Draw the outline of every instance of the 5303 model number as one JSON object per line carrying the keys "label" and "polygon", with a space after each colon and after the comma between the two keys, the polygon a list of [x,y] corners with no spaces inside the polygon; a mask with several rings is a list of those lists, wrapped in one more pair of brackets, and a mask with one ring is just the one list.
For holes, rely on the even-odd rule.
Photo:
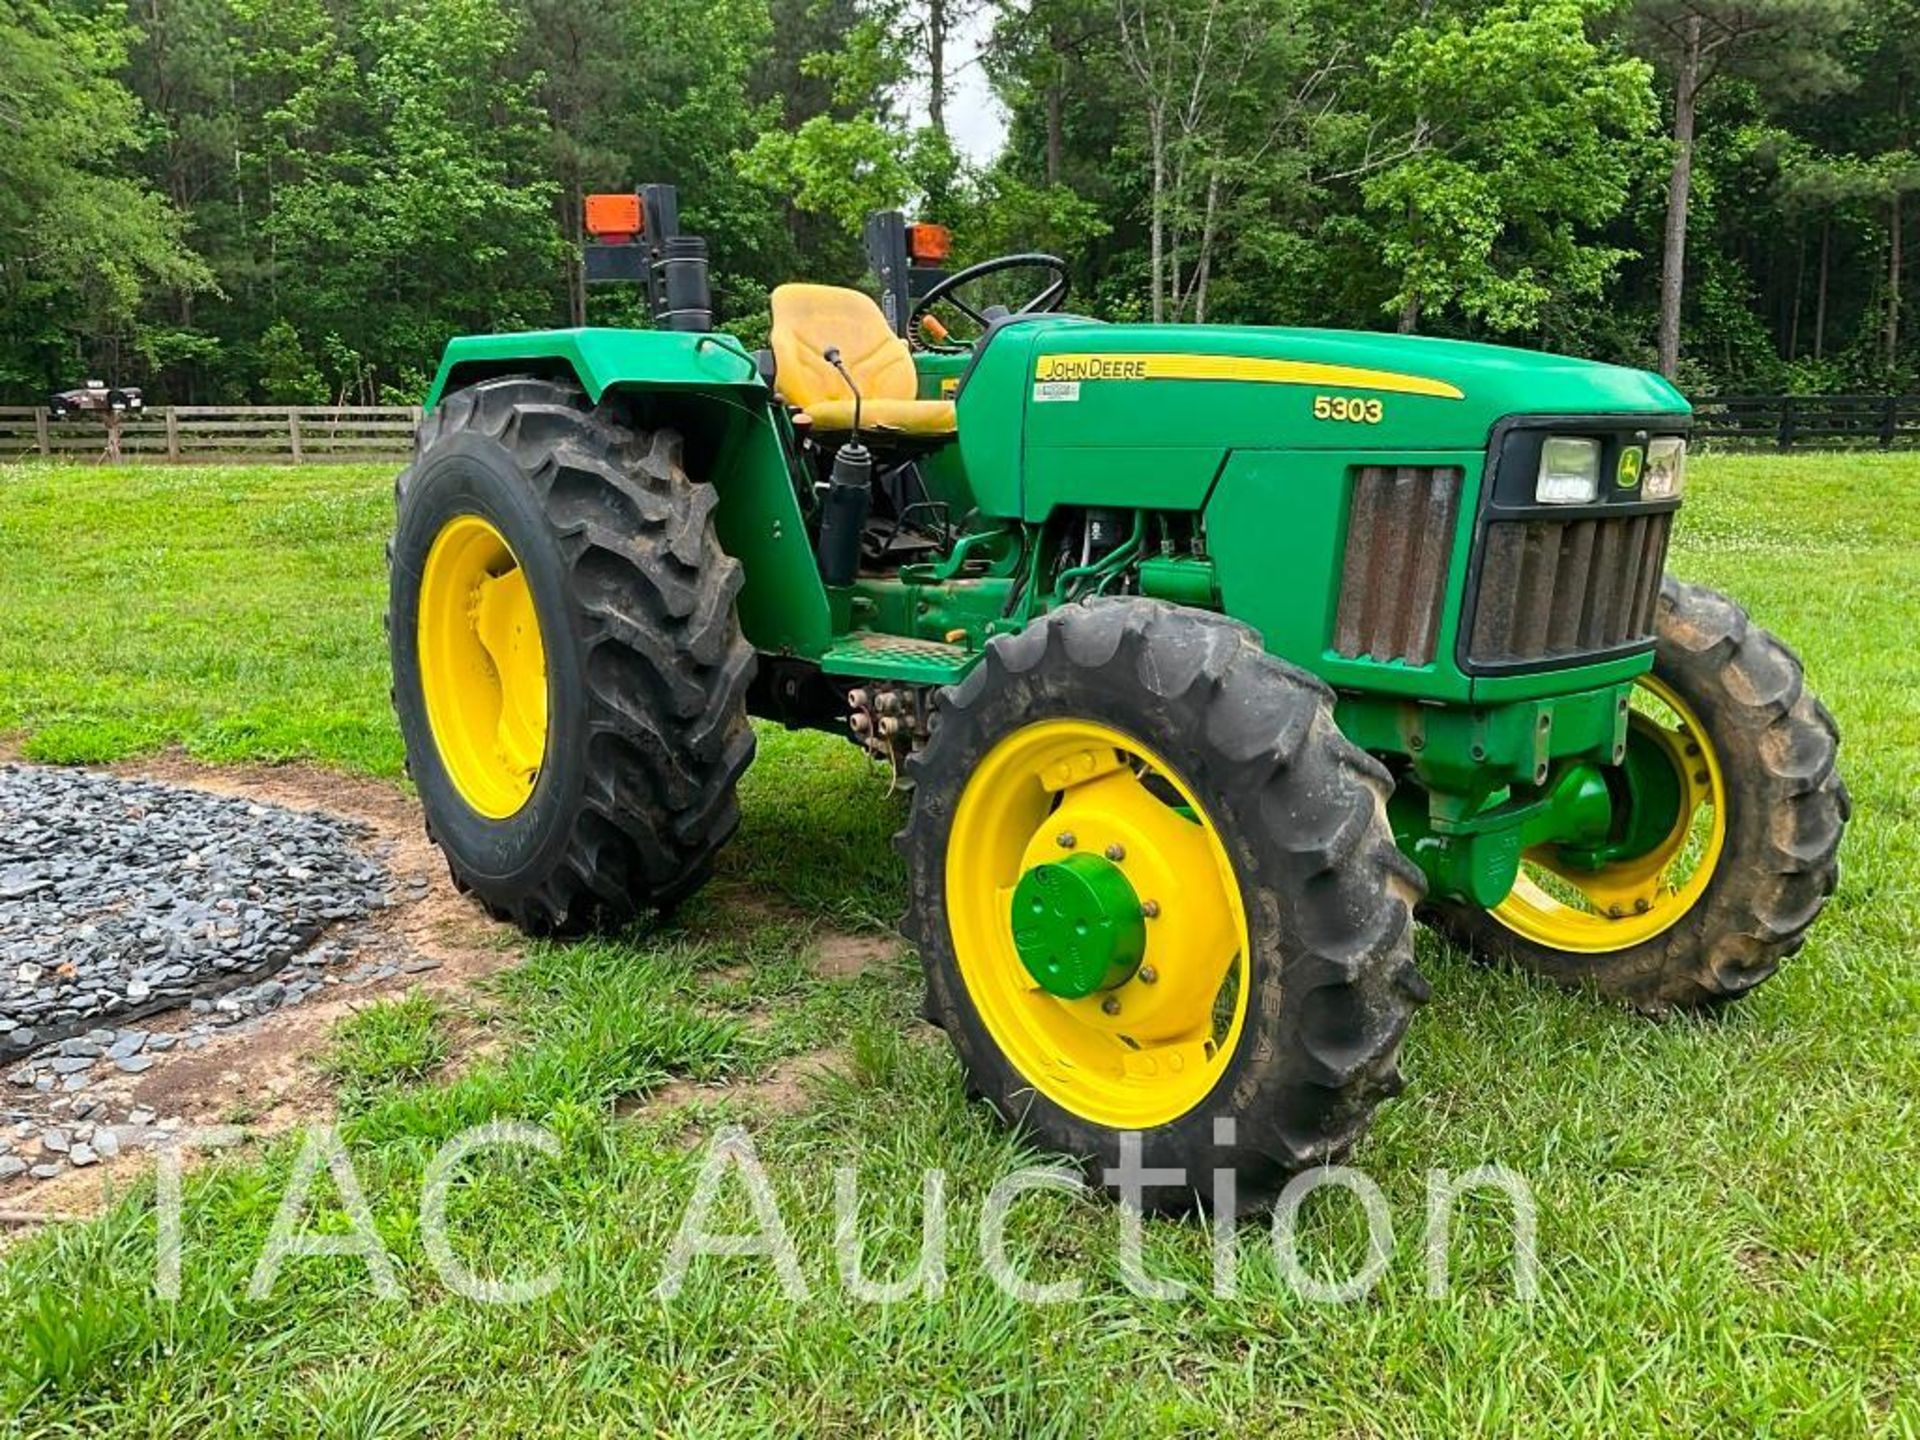
{"label": "5303 model number", "polygon": [[1312,410],[1314,419],[1367,424],[1379,424],[1383,418],[1383,403],[1378,399],[1359,397],[1318,395],[1314,398]]}

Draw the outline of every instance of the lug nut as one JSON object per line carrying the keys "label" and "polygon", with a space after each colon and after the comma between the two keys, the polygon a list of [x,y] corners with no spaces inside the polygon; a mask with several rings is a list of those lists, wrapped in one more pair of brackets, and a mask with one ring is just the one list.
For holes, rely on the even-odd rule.
{"label": "lug nut", "polygon": [[1157,982],[1158,977],[1156,968],[1151,965],[1142,965],[1137,973],[1138,980],[1143,984],[1151,985]]}
{"label": "lug nut", "polygon": [[1119,1000],[1110,994],[1102,1002],[1102,1011],[1109,1016],[1118,1016],[1121,1008]]}
{"label": "lug nut", "polygon": [[1652,909],[1651,902],[1647,899],[1643,897],[1636,899],[1634,904],[1635,912],[1642,914],[1646,914]]}
{"label": "lug nut", "polygon": [[1056,837],[1056,843],[1060,848],[1071,850],[1077,845],[1077,839],[1072,831],[1062,831]]}
{"label": "lug nut", "polygon": [[1607,912],[1610,918],[1618,919],[1624,917],[1624,908],[1617,904],[1607,906]]}
{"label": "lug nut", "polygon": [[1126,852],[1123,846],[1116,842],[1108,845],[1105,849],[1105,857],[1110,861],[1117,863],[1124,860]]}
{"label": "lug nut", "polygon": [[1141,913],[1144,918],[1150,920],[1158,918],[1160,911],[1160,906],[1157,900],[1149,899],[1141,903]]}

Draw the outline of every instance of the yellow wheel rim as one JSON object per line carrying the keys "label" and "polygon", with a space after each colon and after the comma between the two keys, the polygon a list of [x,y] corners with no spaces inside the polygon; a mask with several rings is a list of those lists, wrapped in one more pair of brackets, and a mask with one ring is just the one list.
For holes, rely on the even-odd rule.
{"label": "yellow wheel rim", "polygon": [[[1243,1032],[1249,995],[1247,922],[1238,884],[1216,829],[1186,783],[1151,750],[1118,730],[1089,721],[1061,720],[1030,724],[999,741],[968,781],[954,814],[945,873],[947,911],[960,975],[987,1030],[1012,1065],[1036,1090],[1078,1117],[1116,1129],[1146,1129],[1170,1122],[1198,1105],[1218,1081]],[[1043,990],[1018,957],[1012,926],[1013,891],[1028,869],[1057,860],[1070,848],[1116,861],[1149,915],[1144,956],[1132,978],[1112,989],[1075,1000]]]}
{"label": "yellow wheel rim", "polygon": [[1650,675],[1643,677],[1628,723],[1665,755],[1681,782],[1680,813],[1666,836],[1646,854],[1592,871],[1559,864],[1551,846],[1538,847],[1524,855],[1519,878],[1508,897],[1490,913],[1506,927],[1534,943],[1565,952],[1596,954],[1622,951],[1667,931],[1697,904],[1714,874],[1726,844],[1727,794],[1722,765],[1698,716],[1668,684]]}
{"label": "yellow wheel rim", "polygon": [[525,572],[496,526],[475,515],[462,515],[450,520],[433,540],[422,575],[417,626],[421,678],[428,720],[442,763],[459,794],[473,810],[490,819],[504,819],[520,810],[531,795],[544,754],[547,729],[546,665],[542,636]]}

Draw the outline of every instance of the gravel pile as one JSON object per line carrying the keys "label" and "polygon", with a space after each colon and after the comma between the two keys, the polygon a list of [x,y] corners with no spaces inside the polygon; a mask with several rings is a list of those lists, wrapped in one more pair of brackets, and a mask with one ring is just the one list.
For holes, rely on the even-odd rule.
{"label": "gravel pile", "polygon": [[132,1149],[153,1149],[168,1144],[182,1127],[178,1119],[160,1120],[152,1109],[138,1106],[113,1108],[100,1101],[83,1101],[57,1123],[43,1123],[20,1117],[0,1133],[0,1184],[24,1176],[31,1180],[50,1180],[70,1167],[78,1169],[109,1161]]}
{"label": "gravel pile", "polygon": [[42,1056],[50,1070],[64,1061],[78,1072],[101,1064],[126,1070],[150,1062],[145,1042],[135,1046],[125,1022],[164,1009],[249,991],[245,1001],[280,1002],[284,983],[271,978],[330,924],[359,917],[386,903],[387,875],[358,848],[365,832],[349,821],[180,788],[66,769],[0,765],[0,1059],[66,1042],[71,1054]]}

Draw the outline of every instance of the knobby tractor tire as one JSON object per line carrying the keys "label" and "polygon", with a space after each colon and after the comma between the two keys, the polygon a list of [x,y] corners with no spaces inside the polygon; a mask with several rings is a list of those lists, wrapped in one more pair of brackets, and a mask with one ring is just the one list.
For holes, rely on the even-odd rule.
{"label": "knobby tractor tire", "polygon": [[[744,700],[756,659],[735,614],[743,570],[720,549],[711,519],[717,492],[687,475],[677,433],[636,429],[610,402],[595,407],[572,385],[515,377],[489,380],[448,395],[420,426],[414,461],[396,481],[397,528],[390,549],[389,633],[395,705],[431,839],[442,848],[456,884],[477,896],[490,912],[532,933],[570,933],[674,905],[705,880],[715,853],[737,828],[736,784],[755,752]],[[478,515],[499,531],[525,574],[544,650],[547,714],[543,755],[524,806],[503,818],[488,818],[463,799],[444,762],[424,702],[418,627],[422,571],[436,535],[463,515]]]}
{"label": "knobby tractor tire", "polygon": [[[915,763],[912,814],[898,841],[908,866],[912,900],[902,926],[924,959],[928,1018],[947,1031],[974,1092],[1043,1145],[1081,1161],[1095,1184],[1120,1159],[1122,1131],[1090,1120],[1050,1098],[1015,1067],[988,1029],[969,986],[970,956],[956,954],[946,863],[955,814],[970,778],[1001,739],[1052,717],[1092,721],[1135,739],[1169,763],[1221,840],[1243,903],[1250,940],[1246,1021],[1212,1088],[1189,1111],[1140,1133],[1142,1163],[1184,1171],[1186,1187],[1146,1191],[1144,1206],[1168,1211],[1215,1204],[1215,1171],[1235,1171],[1233,1206],[1240,1214],[1267,1208],[1290,1175],[1341,1157],[1361,1134],[1378,1102],[1403,1088],[1396,1057],[1411,1015],[1429,991],[1413,964],[1411,916],[1424,882],[1394,845],[1385,806],[1391,783],[1385,770],[1344,738],[1332,719],[1332,694],[1320,681],[1263,652],[1253,631],[1219,616],[1149,600],[1115,598],[1065,608],[990,642],[982,662],[961,684],[938,695],[931,739]],[[1215,1120],[1232,1119],[1230,1143],[1216,1143]]]}
{"label": "knobby tractor tire", "polygon": [[1699,718],[1724,777],[1728,810],[1724,845],[1704,890],[1670,928],[1629,947],[1598,954],[1551,949],[1512,932],[1489,911],[1451,904],[1435,908],[1442,930],[1481,957],[1515,964],[1571,988],[1593,988],[1649,1012],[1716,1005],[1741,997],[1774,974],[1783,959],[1796,953],[1838,882],[1838,849],[1850,814],[1850,796],[1835,766],[1840,734],[1832,716],[1807,687],[1799,657],[1724,594],[1667,577],[1657,606],[1654,677],[1669,686]]}

